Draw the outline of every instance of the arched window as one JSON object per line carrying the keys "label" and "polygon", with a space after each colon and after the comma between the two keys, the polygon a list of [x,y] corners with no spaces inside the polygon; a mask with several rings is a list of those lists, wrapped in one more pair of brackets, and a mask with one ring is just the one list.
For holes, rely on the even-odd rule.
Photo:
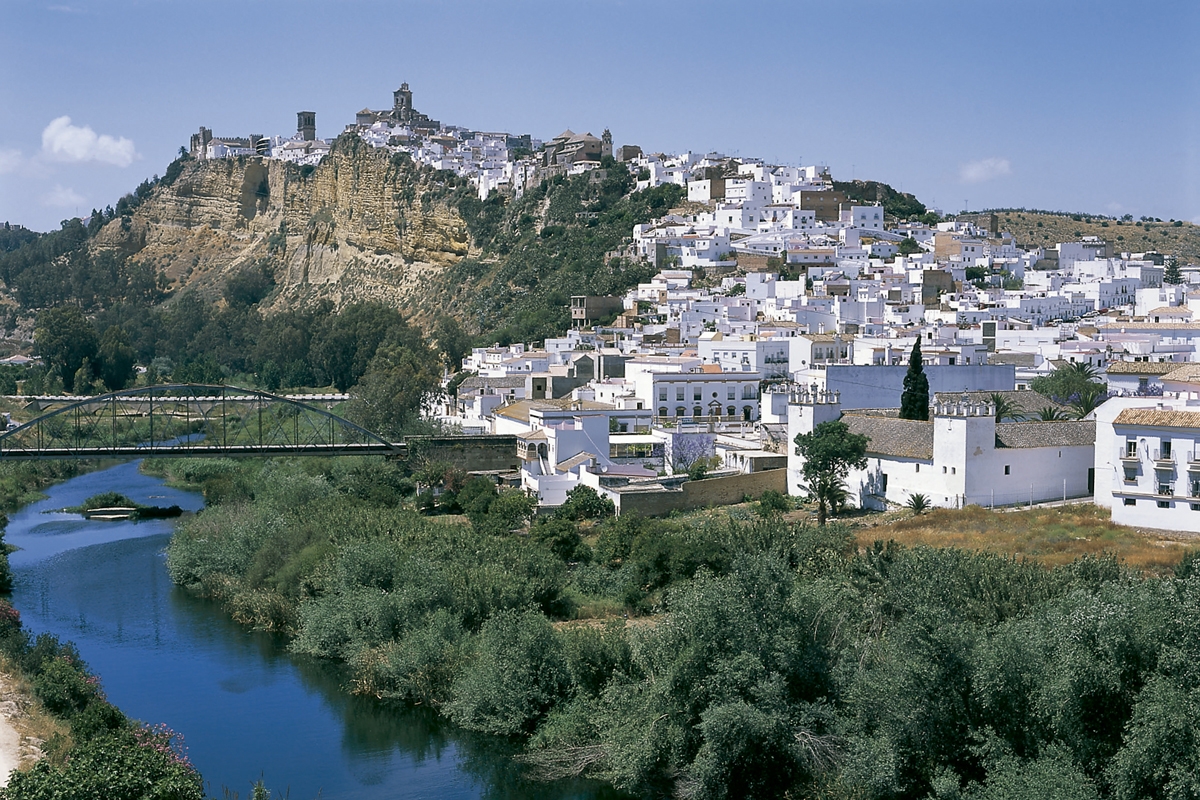
{"label": "arched window", "polygon": [[752,417],[752,406],[745,406],[743,409],[743,421],[750,421]]}
{"label": "arched window", "polygon": [[668,407],[658,407],[658,416],[664,417],[668,416]]}
{"label": "arched window", "polygon": [[678,417],[683,417],[686,413],[686,409],[683,407],[677,407],[675,411],[676,411],[675,416]]}
{"label": "arched window", "polygon": [[727,415],[731,418],[736,416],[736,407],[730,405],[727,410]]}

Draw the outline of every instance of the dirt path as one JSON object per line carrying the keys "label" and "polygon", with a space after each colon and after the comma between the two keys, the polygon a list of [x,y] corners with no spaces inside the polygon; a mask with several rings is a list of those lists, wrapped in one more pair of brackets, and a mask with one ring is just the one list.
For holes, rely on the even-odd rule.
{"label": "dirt path", "polygon": [[12,696],[11,676],[0,674],[0,786],[7,786],[11,772],[19,766],[21,753],[22,736],[13,723],[14,717],[22,714],[19,704]]}

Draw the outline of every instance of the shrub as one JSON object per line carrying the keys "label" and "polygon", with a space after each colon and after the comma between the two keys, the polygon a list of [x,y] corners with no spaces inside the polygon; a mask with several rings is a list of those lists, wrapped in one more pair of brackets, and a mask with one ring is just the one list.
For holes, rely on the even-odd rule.
{"label": "shrub", "polygon": [[538,613],[507,611],[497,615],[484,624],[478,637],[476,655],[454,683],[453,700],[447,707],[450,717],[463,727],[502,736],[528,735],[554,703],[563,697],[569,684],[569,674],[561,642],[549,621]]}

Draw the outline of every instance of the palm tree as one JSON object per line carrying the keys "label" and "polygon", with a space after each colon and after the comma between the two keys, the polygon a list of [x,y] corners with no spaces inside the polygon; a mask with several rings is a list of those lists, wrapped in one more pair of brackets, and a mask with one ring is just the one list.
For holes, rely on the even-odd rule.
{"label": "palm tree", "polygon": [[809,493],[809,499],[817,503],[817,522],[819,526],[825,526],[828,515],[835,514],[846,505],[849,495],[847,484],[843,479],[831,474],[823,474],[807,486],[801,486]]}
{"label": "palm tree", "polygon": [[1001,393],[992,393],[990,399],[995,408],[995,416],[997,422],[1002,422],[1006,419],[1015,422],[1023,421],[1025,417],[1017,408],[1011,400]]}
{"label": "palm tree", "polygon": [[1067,420],[1068,416],[1063,409],[1055,406],[1045,406],[1038,411],[1037,419],[1041,421],[1060,421]]}
{"label": "palm tree", "polygon": [[1108,398],[1106,386],[1098,384],[1089,384],[1087,388],[1072,396],[1070,405],[1077,419],[1084,419]]}
{"label": "palm tree", "polygon": [[916,516],[929,509],[931,505],[929,498],[922,493],[911,493],[906,505]]}
{"label": "palm tree", "polygon": [[1098,372],[1093,365],[1080,362],[1072,362],[1062,367],[1076,376],[1081,377],[1088,381],[1094,381],[1098,376]]}

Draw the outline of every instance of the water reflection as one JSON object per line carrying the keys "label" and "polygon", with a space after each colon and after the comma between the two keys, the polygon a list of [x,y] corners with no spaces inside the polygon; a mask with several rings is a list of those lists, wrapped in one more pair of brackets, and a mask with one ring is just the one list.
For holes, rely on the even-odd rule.
{"label": "water reflection", "polygon": [[210,794],[220,796],[226,788],[244,799],[260,774],[269,786],[295,800],[311,798],[577,798],[587,800],[615,797],[611,790],[590,783],[530,784],[523,780],[504,743],[447,727],[428,709],[398,709],[345,693],[346,675],[334,664],[287,654],[278,638],[244,630],[212,603],[192,597],[169,583],[163,556],[173,521],[103,522],[41,511],[75,505],[94,494],[116,490],[138,501],[198,510],[203,503],[197,495],[176,490],[137,472],[136,464],[124,464],[52,487],[49,498],[17,512],[11,518],[7,539],[22,549],[12,556],[15,580],[14,601],[29,628],[73,640],[92,668],[100,674],[109,697],[129,715],[152,722],[163,722],[184,733],[192,759],[208,781]]}

